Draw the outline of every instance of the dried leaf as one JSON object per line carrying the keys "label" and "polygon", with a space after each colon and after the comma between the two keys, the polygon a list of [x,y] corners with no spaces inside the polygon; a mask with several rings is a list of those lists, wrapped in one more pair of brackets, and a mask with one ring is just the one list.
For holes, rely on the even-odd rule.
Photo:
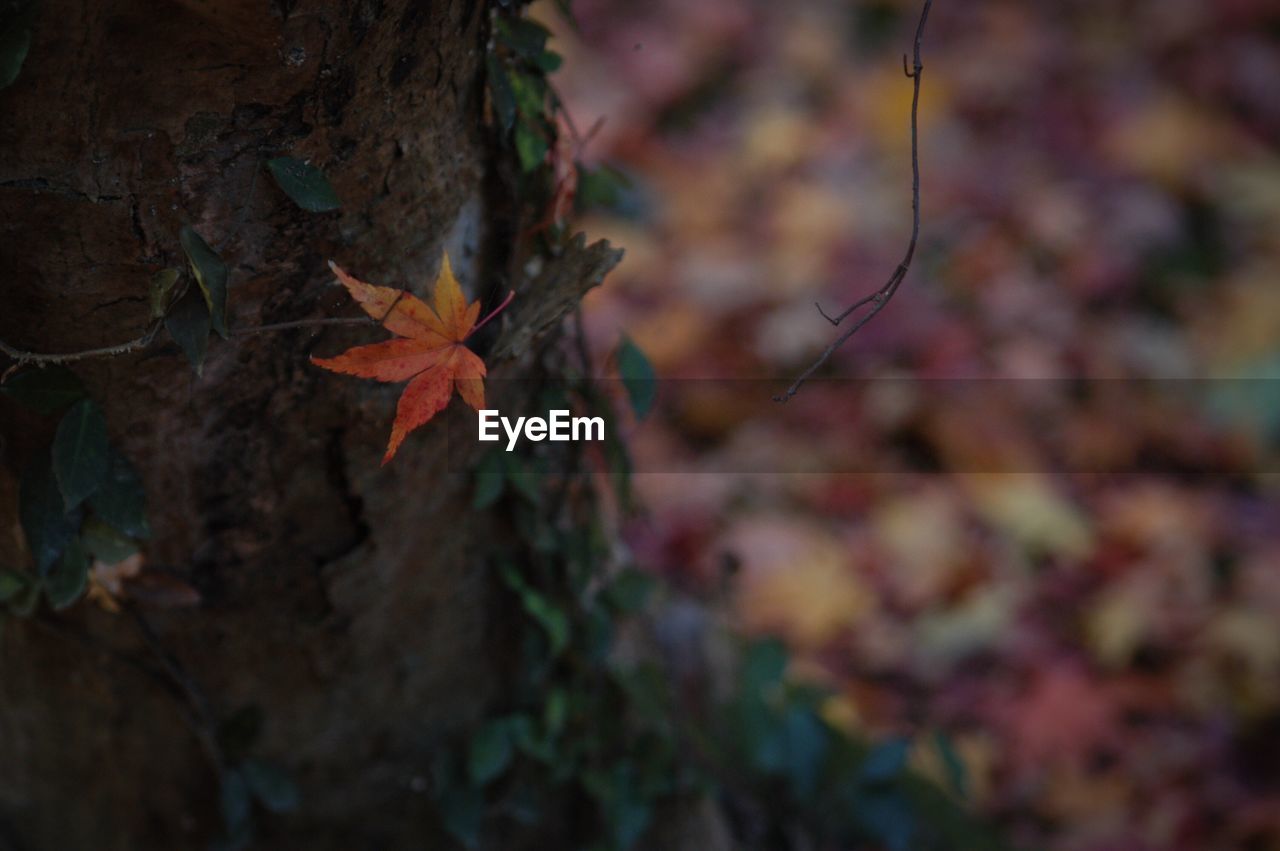
{"label": "dried leaf", "polygon": [[390,461],[409,432],[430,421],[450,400],[455,390],[476,411],[484,406],[483,378],[487,372],[482,360],[462,344],[479,325],[479,301],[468,304],[445,256],[435,285],[434,300],[431,307],[408,292],[373,285],[357,280],[331,262],[332,270],[358,304],[398,337],[384,342],[353,348],[333,358],[311,358],[314,364],[333,371],[386,382],[409,381],[400,399],[383,465]]}

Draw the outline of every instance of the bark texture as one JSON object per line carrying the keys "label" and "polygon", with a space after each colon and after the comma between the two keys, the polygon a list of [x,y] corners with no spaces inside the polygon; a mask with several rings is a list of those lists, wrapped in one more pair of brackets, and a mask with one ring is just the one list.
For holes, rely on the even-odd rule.
{"label": "bark texture", "polygon": [[[330,256],[368,280],[424,288],[446,246],[466,288],[481,278],[479,246],[509,224],[487,199],[482,67],[488,23],[484,4],[458,0],[44,0],[23,73],[0,98],[0,338],[24,349],[67,352],[136,337],[146,321],[148,280],[158,268],[183,265],[178,229],[189,222],[229,261],[232,323],[242,326],[351,312],[324,266]],[[200,590],[200,607],[148,614],[161,640],[220,717],[251,703],[264,711],[259,753],[289,768],[304,792],[301,811],[267,823],[261,848],[430,848],[429,755],[442,736],[482,713],[498,686],[502,654],[491,587],[471,554],[494,526],[467,508],[467,479],[447,472],[444,428],[414,434],[388,469],[378,467],[399,389],[335,376],[309,366],[308,353],[332,354],[377,331],[342,328],[265,334],[212,342],[203,377],[197,379],[173,346],[74,366],[108,414],[110,436],[143,473],[154,536],[146,555]],[[131,619],[80,605],[53,632],[30,623],[10,622],[0,646],[0,849],[170,849],[203,847],[218,825],[216,777],[188,721],[183,696],[121,658],[154,659]],[[345,204],[338,214],[308,214],[294,207],[262,168],[266,158],[286,153],[321,165]],[[49,441],[48,425],[7,405],[2,426],[7,465],[17,468]],[[6,483],[0,501],[12,539],[13,487]]]}

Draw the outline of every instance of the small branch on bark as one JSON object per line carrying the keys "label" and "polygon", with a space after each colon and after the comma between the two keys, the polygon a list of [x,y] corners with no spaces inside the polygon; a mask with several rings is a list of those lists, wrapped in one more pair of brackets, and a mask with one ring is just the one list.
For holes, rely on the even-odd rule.
{"label": "small branch on bark", "polygon": [[833,325],[837,326],[854,312],[868,305],[872,306],[831,343],[805,371],[801,373],[784,393],[773,397],[776,402],[786,402],[796,395],[802,385],[829,360],[831,356],[888,304],[908,272],[917,247],[921,227],[920,204],[920,175],[918,129],[918,111],[923,69],[921,50],[925,28],[933,0],[925,0],[916,29],[913,48],[912,65],[908,66],[907,55],[903,54],[903,72],[912,81],[913,93],[910,114],[910,134],[912,177],[912,230],[904,257],[887,280],[878,290],[854,302],[834,316],[830,315],[815,301],[818,312]]}

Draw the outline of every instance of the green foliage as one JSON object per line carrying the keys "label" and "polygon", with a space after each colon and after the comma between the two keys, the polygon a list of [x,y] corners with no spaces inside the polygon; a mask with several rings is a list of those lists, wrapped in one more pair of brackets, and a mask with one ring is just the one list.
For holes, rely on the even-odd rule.
{"label": "green foliage", "polygon": [[493,780],[504,772],[510,764],[514,751],[513,735],[515,731],[509,719],[501,718],[485,723],[471,739],[468,755],[467,765],[468,775],[472,784],[482,786]]}
{"label": "green foliage", "polygon": [[37,6],[35,0],[0,0],[0,91],[14,83],[18,76],[28,55],[31,41],[31,30]]}
{"label": "green foliage", "polygon": [[656,399],[657,389],[655,372],[647,357],[625,334],[617,352],[618,369],[635,415],[639,419],[646,417]]}
{"label": "green foliage", "polygon": [[272,159],[267,162],[267,166],[280,188],[302,209],[311,212],[327,212],[341,208],[341,202],[328,180],[320,169],[304,161],[286,156]]}
{"label": "green foliage", "polygon": [[179,298],[166,315],[164,322],[167,331],[179,346],[198,375],[202,374],[203,366],[207,351],[209,336],[212,326],[209,308],[200,293],[193,289],[190,289]]}
{"label": "green foliage", "polygon": [[226,322],[227,300],[228,296],[227,285],[228,270],[224,262],[215,250],[211,248],[199,234],[187,224],[180,230],[180,241],[208,310],[212,329],[225,339],[229,336]]}
{"label": "green foliage", "polygon": [[109,472],[108,442],[105,419],[97,405],[89,398],[79,400],[63,417],[57,428],[52,449],[53,469],[67,509],[72,511],[101,487]]}
{"label": "green foliage", "polygon": [[258,801],[266,811],[274,813],[285,813],[297,809],[301,798],[299,790],[287,773],[277,765],[258,759],[248,759],[242,763],[240,770],[254,799]]}
{"label": "green foliage", "polygon": [[80,538],[74,538],[64,549],[60,557],[43,580],[45,594],[51,606],[55,611],[67,608],[79,600],[84,593],[87,586],[89,565],[88,554]]}
{"label": "green foliage", "polygon": [[[869,745],[830,726],[819,712],[825,693],[797,685],[786,680],[786,653],[774,640],[750,644],[743,654],[736,692],[727,708],[726,721],[711,740],[725,770],[738,779],[742,787],[754,790],[755,804],[781,823],[800,824],[823,845],[838,846],[870,842],[894,851],[933,849],[952,851],[993,851],[1004,846],[964,811],[954,799],[908,769],[909,757],[916,742],[900,736]],[[952,778],[963,778],[963,767],[952,750]]]}
{"label": "green foliage", "polygon": [[[559,105],[546,80],[546,75],[560,67],[561,57],[545,47],[550,32],[536,21],[517,15],[497,14],[494,19],[494,46],[486,58],[486,73],[493,112],[503,136],[509,136],[523,174],[532,179],[544,164],[557,132],[554,114]],[[550,173],[537,177],[530,196],[548,196],[552,190]]]}
{"label": "green foliage", "polygon": [[91,556],[107,564],[116,564],[135,554],[138,550],[137,542],[120,533],[116,529],[94,516],[91,516],[85,520],[81,530],[81,542]]}
{"label": "green foliage", "polygon": [[156,320],[164,318],[170,308],[174,294],[174,289],[181,276],[181,270],[174,268],[167,268],[158,272],[152,277],[149,289],[149,302],[152,319]]}
{"label": "green foliage", "polygon": [[100,486],[89,498],[89,505],[94,514],[124,536],[144,540],[150,537],[150,530],[145,511],[145,495],[140,478],[126,457],[115,449],[109,449],[108,473]]}
{"label": "green foliage", "polygon": [[21,480],[19,499],[21,524],[38,573],[43,574],[56,562],[63,550],[75,535],[80,525],[81,515],[79,507],[68,511],[48,458],[35,462]]}
{"label": "green foliage", "polygon": [[27,616],[35,611],[42,591],[53,610],[64,609],[84,597],[92,558],[111,565],[131,556],[149,532],[140,480],[125,457],[109,445],[105,421],[95,402],[84,396],[80,382],[68,371],[31,371],[14,377],[18,389],[13,395],[50,414],[61,410],[73,397],[77,399],[59,420],[52,443],[26,471],[19,486],[19,518],[32,560],[31,571],[9,569],[0,572],[0,607],[12,615]]}

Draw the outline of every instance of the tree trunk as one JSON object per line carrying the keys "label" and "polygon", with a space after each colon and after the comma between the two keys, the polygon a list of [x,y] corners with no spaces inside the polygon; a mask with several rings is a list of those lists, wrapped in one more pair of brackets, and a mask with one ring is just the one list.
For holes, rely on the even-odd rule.
{"label": "tree trunk", "polygon": [[[373,329],[306,329],[212,340],[202,377],[196,377],[174,345],[74,365],[107,414],[110,438],[143,474],[153,535],[145,550],[150,569],[170,569],[200,592],[198,607],[147,612],[158,641],[149,643],[133,618],[82,604],[50,621],[10,621],[0,649],[0,849],[198,849],[219,832],[218,789],[200,713],[222,720],[243,706],[260,706],[264,723],[256,753],[288,768],[303,793],[300,810],[262,826],[262,847],[430,848],[429,756],[442,737],[480,715],[499,687],[503,649],[493,589],[472,554],[496,532],[493,521],[468,509],[469,481],[448,471],[444,427],[415,432],[390,467],[379,467],[399,389],[320,372],[307,359],[381,336]],[[190,223],[229,262],[231,322],[241,327],[350,312],[324,265],[331,257],[364,279],[423,290],[447,247],[465,289],[492,277],[487,245],[510,232],[509,211],[494,198],[482,79],[488,25],[485,4],[458,0],[44,0],[22,73],[0,96],[0,294],[0,339],[23,349],[66,352],[128,340],[146,327],[148,279],[159,268],[184,265],[178,229]],[[344,203],[339,213],[303,213],[277,188],[262,163],[285,152],[321,166]],[[10,470],[47,449],[52,426],[6,404],[2,438]],[[10,481],[0,501],[7,516],[15,502]],[[155,651],[162,647],[175,663],[167,672]]]}

